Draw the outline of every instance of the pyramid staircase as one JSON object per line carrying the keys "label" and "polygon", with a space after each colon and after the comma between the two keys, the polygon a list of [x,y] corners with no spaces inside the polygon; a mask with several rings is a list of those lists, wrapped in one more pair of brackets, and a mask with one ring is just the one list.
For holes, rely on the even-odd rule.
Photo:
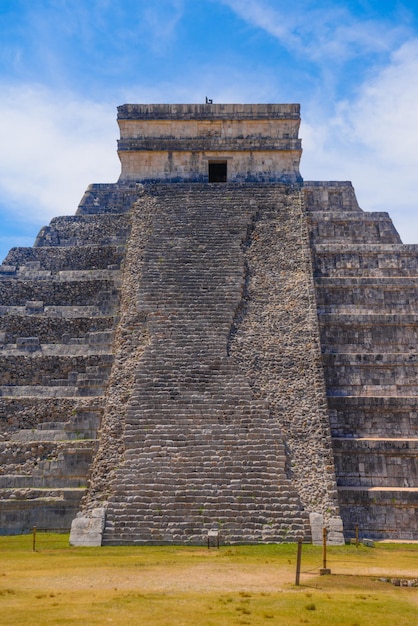
{"label": "pyramid staircase", "polygon": [[[147,193],[154,201],[152,231],[141,254],[142,264],[136,296],[138,313],[147,320],[150,340],[141,359],[135,363],[135,376],[124,425],[123,441],[125,448],[123,459],[110,475],[103,544],[202,543],[210,530],[216,529],[225,543],[295,540],[300,537],[310,538],[308,511],[320,499],[335,512],[336,496],[327,417],[315,313],[306,307],[313,288],[308,243],[301,226],[300,193],[284,185],[216,184],[180,184],[148,186]],[[105,448],[97,458],[107,459]],[[315,433],[309,442],[309,427]],[[138,246],[144,246],[142,233]],[[271,294],[264,291],[271,284]]]}
{"label": "pyramid staircase", "polygon": [[351,184],[345,183],[305,183],[305,197],[309,217],[321,339],[341,511],[347,536],[354,536],[356,524],[361,535],[378,539],[418,539],[418,358],[417,351],[418,329],[417,281],[418,273],[418,245],[403,245],[387,213],[365,213],[358,207]]}

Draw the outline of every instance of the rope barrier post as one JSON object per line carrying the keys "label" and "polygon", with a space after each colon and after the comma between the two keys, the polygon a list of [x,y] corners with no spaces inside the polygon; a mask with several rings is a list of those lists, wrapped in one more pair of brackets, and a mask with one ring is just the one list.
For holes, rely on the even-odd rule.
{"label": "rope barrier post", "polygon": [[355,537],[356,547],[358,547],[359,543],[359,528],[358,524],[356,524],[355,529]]}
{"label": "rope barrier post", "polygon": [[327,564],[326,560],[327,558],[326,554],[327,544],[327,529],[323,527],[323,566],[320,570],[320,575],[327,575],[331,574],[331,569],[327,568]]}
{"label": "rope barrier post", "polygon": [[297,559],[296,568],[296,572],[295,585],[299,587],[300,577],[301,562],[302,548],[302,539],[298,539]]}
{"label": "rope barrier post", "polygon": [[32,551],[35,552],[36,550],[36,530],[37,530],[36,526],[33,527],[32,540]]}

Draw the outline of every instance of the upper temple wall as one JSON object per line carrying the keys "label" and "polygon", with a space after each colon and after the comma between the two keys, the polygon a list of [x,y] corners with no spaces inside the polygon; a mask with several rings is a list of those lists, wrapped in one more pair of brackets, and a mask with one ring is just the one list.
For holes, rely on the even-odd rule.
{"label": "upper temple wall", "polygon": [[298,135],[300,120],[299,105],[291,104],[240,105],[236,104],[220,105],[184,105],[124,105],[118,108],[118,121],[121,137],[118,143],[118,152],[122,167],[120,181],[159,181],[224,182],[219,180],[211,180],[210,169],[212,163],[225,166],[225,179],[230,182],[296,182],[301,180],[299,169],[301,145]]}

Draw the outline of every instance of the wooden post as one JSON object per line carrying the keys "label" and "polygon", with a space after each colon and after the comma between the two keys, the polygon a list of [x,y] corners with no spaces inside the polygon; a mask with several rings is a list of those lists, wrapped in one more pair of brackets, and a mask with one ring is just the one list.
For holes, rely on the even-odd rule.
{"label": "wooden post", "polygon": [[355,535],[356,547],[358,547],[359,543],[359,528],[358,524],[356,524],[355,529]]}
{"label": "wooden post", "polygon": [[300,575],[301,562],[302,548],[302,539],[299,539],[298,542],[297,556],[296,571],[295,585],[299,587]]}
{"label": "wooden post", "polygon": [[320,570],[320,575],[327,575],[331,574],[331,570],[327,567],[327,558],[326,554],[327,544],[327,532],[326,528],[323,528],[323,566]]}
{"label": "wooden post", "polygon": [[36,531],[37,529],[35,525],[33,528],[32,546],[32,551],[35,552],[36,550]]}

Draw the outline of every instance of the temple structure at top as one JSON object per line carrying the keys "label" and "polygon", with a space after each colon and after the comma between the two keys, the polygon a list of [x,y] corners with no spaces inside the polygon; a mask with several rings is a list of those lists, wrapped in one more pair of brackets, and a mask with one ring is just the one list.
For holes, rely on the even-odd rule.
{"label": "temple structure at top", "polygon": [[127,104],[118,108],[118,121],[121,137],[118,143],[118,152],[122,166],[120,182],[132,181],[151,182],[155,181],[178,182],[278,182],[292,183],[301,181],[299,166],[301,155],[301,142],[298,136],[300,121],[300,106],[295,104]]}

